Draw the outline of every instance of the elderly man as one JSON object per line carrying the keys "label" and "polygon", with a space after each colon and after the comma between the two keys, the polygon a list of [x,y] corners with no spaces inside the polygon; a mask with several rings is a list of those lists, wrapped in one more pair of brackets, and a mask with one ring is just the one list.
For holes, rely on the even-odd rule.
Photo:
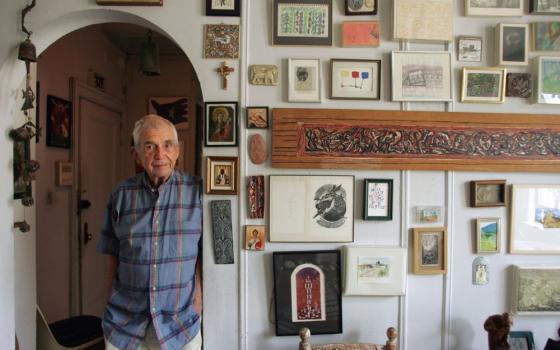
{"label": "elderly man", "polygon": [[200,349],[202,341],[200,333],[202,304],[199,248],[202,224],[201,183],[199,179],[174,170],[179,154],[177,131],[170,121],[155,115],[147,115],[136,122],[133,133],[135,159],[144,168],[143,172],[117,185],[109,199],[100,239],[97,248],[99,252],[110,255],[108,274],[110,293],[102,324],[106,341],[106,350],[142,349],[187,350]]}

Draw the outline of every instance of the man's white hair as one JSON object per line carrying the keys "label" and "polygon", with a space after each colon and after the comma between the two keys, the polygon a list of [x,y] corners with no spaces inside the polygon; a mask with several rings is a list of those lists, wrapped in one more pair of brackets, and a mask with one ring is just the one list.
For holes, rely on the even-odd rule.
{"label": "man's white hair", "polygon": [[160,116],[153,114],[149,114],[136,121],[132,134],[135,149],[139,146],[141,132],[145,129],[152,128],[157,129],[161,126],[160,122],[166,124],[172,129],[174,137],[174,142],[178,145],[178,136],[177,131],[173,123],[166,119]]}

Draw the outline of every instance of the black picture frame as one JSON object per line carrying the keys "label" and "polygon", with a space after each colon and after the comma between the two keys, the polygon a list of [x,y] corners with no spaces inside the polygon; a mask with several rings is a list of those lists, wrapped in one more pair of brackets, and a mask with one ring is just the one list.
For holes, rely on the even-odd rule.
{"label": "black picture frame", "polygon": [[522,348],[528,350],[536,350],[536,349],[532,331],[511,331],[508,336],[508,341],[511,345],[513,349],[517,349]]}
{"label": "black picture frame", "polygon": [[13,148],[13,163],[14,193],[13,198],[15,199],[32,198],[32,186],[31,181],[26,182],[23,175],[26,164],[30,159],[30,140],[13,140],[14,143]]}
{"label": "black picture frame", "polygon": [[71,147],[72,107],[71,102],[52,95],[47,95],[47,107],[46,124],[47,128],[46,135],[46,146],[69,149]]}
{"label": "black picture frame", "polygon": [[[273,29],[273,45],[301,45],[332,46],[332,13],[333,11],[332,0],[274,0]],[[291,6],[295,8],[299,7],[301,8],[306,6],[304,5],[309,5],[310,10],[316,10],[320,7],[323,7],[323,11],[328,13],[327,36],[304,36],[300,34],[296,35],[289,35],[289,33],[278,34],[280,12],[280,8],[284,6],[288,7]],[[317,16],[304,16],[304,18],[316,18]],[[292,19],[292,16],[285,16],[288,20]],[[288,24],[285,28],[294,28]]]}
{"label": "black picture frame", "polygon": [[[345,0],[345,15],[351,16],[358,15],[377,15],[378,9],[378,0],[362,0],[364,1],[356,0]],[[368,2],[373,2],[373,10],[367,10],[369,9],[362,10]]]}
{"label": "black picture frame", "polygon": [[[239,17],[240,15],[241,0],[206,0],[206,16],[224,16]],[[226,7],[222,8],[216,7],[214,3],[218,1],[223,2]],[[233,3],[233,9],[227,8],[226,3],[228,1]]]}
{"label": "black picture frame", "polygon": [[230,101],[226,102],[205,102],[205,118],[204,122],[205,130],[205,147],[226,147],[237,146],[238,142],[238,103],[234,101]]}
{"label": "black picture frame", "polygon": [[[365,179],[364,182],[363,213],[363,220],[372,220],[387,221],[392,220],[393,206],[393,179]],[[376,196],[378,193],[384,197],[380,200],[385,200],[385,208],[372,208],[372,211],[379,209],[386,212],[386,214],[378,215],[371,214],[369,210],[370,208],[370,195]],[[386,184],[387,188],[384,194],[382,188],[379,189],[383,192],[374,191],[376,190],[371,188],[377,184]],[[376,198],[373,198],[373,201],[376,201]],[[371,193],[372,189],[375,193]]]}
{"label": "black picture frame", "polygon": [[[302,327],[308,327],[312,334],[333,334],[342,333],[342,311],[341,294],[342,290],[341,277],[341,255],[339,250],[319,250],[315,251],[299,251],[273,252],[274,287],[276,324],[276,336],[282,336],[297,335]],[[314,309],[310,314],[316,319],[312,321],[293,321],[293,310],[299,309],[292,301],[292,290],[298,291],[297,283],[298,279],[306,275],[305,283],[309,283],[309,287],[304,290],[314,292],[313,288],[323,277],[324,297],[320,310]],[[310,311],[307,306],[299,312]],[[311,276],[312,280],[308,280],[306,276]],[[324,320],[316,320],[320,317]],[[302,290],[300,285],[299,290]]]}

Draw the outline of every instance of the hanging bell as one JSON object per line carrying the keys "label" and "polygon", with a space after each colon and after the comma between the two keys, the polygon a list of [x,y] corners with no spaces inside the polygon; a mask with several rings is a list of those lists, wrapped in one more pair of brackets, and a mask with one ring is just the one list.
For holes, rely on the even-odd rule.
{"label": "hanging bell", "polygon": [[140,70],[141,73],[147,76],[160,76],[159,54],[159,50],[157,45],[152,39],[152,34],[151,29],[148,33],[148,41],[143,44],[141,53]]}
{"label": "hanging bell", "polygon": [[21,109],[23,111],[34,108],[33,102],[35,98],[34,92],[32,91],[31,87],[27,86],[26,90],[22,90],[22,96],[24,100],[24,102]]}
{"label": "hanging bell", "polygon": [[20,43],[19,47],[18,58],[23,61],[28,62],[37,62],[36,49],[34,45],[31,41],[29,35],[26,40]]}

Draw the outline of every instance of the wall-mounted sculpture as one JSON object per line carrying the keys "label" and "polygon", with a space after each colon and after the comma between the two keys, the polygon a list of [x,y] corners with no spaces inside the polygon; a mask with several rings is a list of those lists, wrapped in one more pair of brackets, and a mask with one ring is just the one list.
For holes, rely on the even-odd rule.
{"label": "wall-mounted sculpture", "polygon": [[233,245],[231,209],[231,200],[216,200],[210,202],[212,223],[214,243],[214,260],[216,264],[234,264]]}
{"label": "wall-mounted sculpture", "polygon": [[249,79],[251,84],[256,85],[270,85],[274,86],[278,84],[278,67],[275,65],[250,65],[250,77]]}
{"label": "wall-mounted sculpture", "polygon": [[260,175],[261,176],[248,176],[248,204],[249,218],[254,219],[260,219],[264,218],[265,202],[265,181],[264,176]]}

